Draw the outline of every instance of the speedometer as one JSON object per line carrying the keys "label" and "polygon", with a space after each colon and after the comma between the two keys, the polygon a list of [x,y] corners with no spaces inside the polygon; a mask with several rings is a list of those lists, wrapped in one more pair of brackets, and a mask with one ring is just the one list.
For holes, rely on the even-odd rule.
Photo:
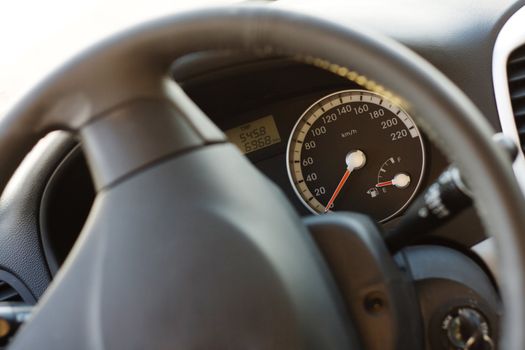
{"label": "speedometer", "polygon": [[320,214],[336,211],[351,211],[364,213],[381,222],[388,220],[401,212],[415,195],[421,183],[425,166],[425,153],[423,140],[416,125],[408,113],[385,96],[365,90],[344,90],[325,96],[307,109],[296,123],[288,142],[287,155],[287,163],[289,176],[296,193],[308,209],[315,213]]}

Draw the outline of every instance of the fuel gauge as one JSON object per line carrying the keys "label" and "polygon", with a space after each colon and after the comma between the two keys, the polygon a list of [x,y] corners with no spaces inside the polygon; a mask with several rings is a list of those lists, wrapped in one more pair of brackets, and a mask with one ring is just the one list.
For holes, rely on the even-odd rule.
{"label": "fuel gauge", "polygon": [[[410,198],[414,195],[412,178],[410,172],[405,164],[403,164],[401,156],[392,156],[382,163],[377,174],[377,183],[366,191],[370,198],[380,198],[384,201],[400,200],[408,195]],[[405,206],[401,207],[395,215],[401,211],[408,203],[406,201]]]}
{"label": "fuel gauge", "polygon": [[381,166],[378,173],[377,180],[376,188],[381,190],[383,193],[387,193],[390,188],[398,189],[400,190],[408,188],[411,182],[411,178],[410,174],[403,170],[402,159],[401,157],[389,157]]}

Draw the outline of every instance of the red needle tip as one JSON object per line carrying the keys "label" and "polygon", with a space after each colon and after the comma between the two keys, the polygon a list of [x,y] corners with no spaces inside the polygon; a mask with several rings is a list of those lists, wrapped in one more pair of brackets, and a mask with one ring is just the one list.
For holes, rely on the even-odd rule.
{"label": "red needle tip", "polygon": [[339,194],[341,190],[348,178],[351,172],[348,168],[344,174],[337,187],[329,201],[324,210],[324,213],[328,212]]}

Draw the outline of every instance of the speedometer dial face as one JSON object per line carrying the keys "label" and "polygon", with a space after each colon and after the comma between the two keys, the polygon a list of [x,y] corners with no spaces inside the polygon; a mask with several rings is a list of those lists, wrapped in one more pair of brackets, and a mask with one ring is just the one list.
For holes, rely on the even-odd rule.
{"label": "speedometer dial face", "polygon": [[301,201],[314,213],[321,214],[333,211],[353,211],[368,214],[378,221],[383,222],[395,216],[406,207],[417,191],[421,182],[425,165],[425,149],[419,130],[408,113],[384,96],[365,90],[346,90],[331,94],[321,99],[308,108],[297,122],[289,139],[287,153],[288,172],[293,186]]}

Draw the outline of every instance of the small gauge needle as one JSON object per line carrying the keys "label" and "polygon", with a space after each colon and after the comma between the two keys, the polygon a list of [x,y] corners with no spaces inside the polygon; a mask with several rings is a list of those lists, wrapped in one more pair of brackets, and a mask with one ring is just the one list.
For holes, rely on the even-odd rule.
{"label": "small gauge needle", "polygon": [[390,186],[393,185],[393,181],[391,180],[389,181],[381,182],[375,185],[375,187],[379,188],[384,187]]}
{"label": "small gauge needle", "polygon": [[405,173],[397,173],[392,180],[378,183],[374,187],[380,188],[390,186],[394,186],[398,188],[403,189],[409,186],[411,179],[409,175]]}
{"label": "small gauge needle", "polygon": [[353,171],[361,168],[365,165],[366,161],[366,157],[364,153],[359,150],[349,152],[346,157],[347,168],[344,174],[329,201],[324,210],[324,214],[328,212],[332,206],[335,200],[338,196],[342,188]]}

